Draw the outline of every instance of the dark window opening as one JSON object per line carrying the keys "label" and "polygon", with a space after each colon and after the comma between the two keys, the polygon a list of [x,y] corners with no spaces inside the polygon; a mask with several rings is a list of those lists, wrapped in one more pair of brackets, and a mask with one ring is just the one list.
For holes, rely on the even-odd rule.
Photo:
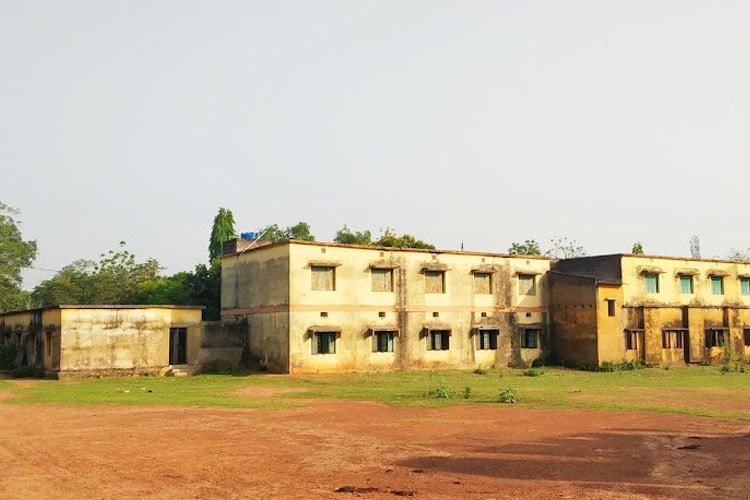
{"label": "dark window opening", "polygon": [[336,350],[336,342],[337,332],[316,332],[312,340],[313,354],[335,354]]}
{"label": "dark window opening", "polygon": [[705,334],[705,348],[717,347],[721,347],[724,345],[725,333],[724,329],[706,329]]}
{"label": "dark window opening", "polygon": [[744,328],[743,330],[744,342],[744,346],[750,346],[750,328]]}
{"label": "dark window opening", "polygon": [[616,303],[615,299],[607,299],[607,312],[609,317],[614,317],[616,314],[615,303]]}
{"label": "dark window opening", "polygon": [[684,331],[678,330],[662,330],[662,347],[665,349],[684,349]]}
{"label": "dark window opening", "polygon": [[499,329],[482,329],[478,331],[478,350],[497,350],[498,346]]}
{"label": "dark window opening", "polygon": [[539,329],[527,329],[522,330],[521,341],[521,347],[524,348],[534,349],[538,348],[539,344]]}
{"label": "dark window opening", "polygon": [[374,338],[373,352],[394,352],[394,339],[396,335],[396,331],[380,331],[375,333]]}
{"label": "dark window opening", "polygon": [[449,350],[450,346],[450,330],[430,330],[429,334],[427,338],[428,346],[428,350]]}

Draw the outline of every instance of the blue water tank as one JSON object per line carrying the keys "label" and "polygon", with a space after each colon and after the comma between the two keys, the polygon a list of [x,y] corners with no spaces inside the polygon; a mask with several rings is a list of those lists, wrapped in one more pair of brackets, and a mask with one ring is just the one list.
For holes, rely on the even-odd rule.
{"label": "blue water tank", "polygon": [[242,238],[240,239],[255,240],[257,236],[256,232],[242,232],[240,236]]}

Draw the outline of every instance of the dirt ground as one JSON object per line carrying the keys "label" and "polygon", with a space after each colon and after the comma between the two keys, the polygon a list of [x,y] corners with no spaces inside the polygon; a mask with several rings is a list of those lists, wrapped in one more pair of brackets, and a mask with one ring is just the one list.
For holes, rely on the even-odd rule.
{"label": "dirt ground", "polygon": [[527,410],[504,405],[470,406],[436,409],[391,407],[373,402],[311,401],[308,406],[281,410],[201,409],[177,407],[18,405],[9,403],[8,394],[0,394],[0,499],[127,498],[179,499],[184,498],[338,498],[478,498],[748,498],[750,490],[750,423],[670,414],[620,412]]}

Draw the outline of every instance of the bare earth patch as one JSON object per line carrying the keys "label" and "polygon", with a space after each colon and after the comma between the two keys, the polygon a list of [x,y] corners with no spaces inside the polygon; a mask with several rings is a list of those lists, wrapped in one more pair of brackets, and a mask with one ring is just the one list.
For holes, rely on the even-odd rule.
{"label": "bare earth patch", "polygon": [[436,409],[389,407],[378,403],[329,400],[311,402],[309,406],[275,410],[200,409],[176,407],[21,405],[0,400],[0,499],[85,498],[339,498],[681,498],[746,498],[750,483],[750,427],[747,423],[682,415],[625,412],[528,410],[501,405],[470,406]]}

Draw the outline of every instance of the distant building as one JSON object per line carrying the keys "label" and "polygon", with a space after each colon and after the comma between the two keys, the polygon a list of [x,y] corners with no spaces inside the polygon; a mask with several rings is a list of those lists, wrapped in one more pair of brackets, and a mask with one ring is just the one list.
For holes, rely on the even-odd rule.
{"label": "distant building", "polygon": [[286,373],[381,370],[527,366],[548,352],[547,275],[551,262],[548,258],[456,251],[405,249],[295,241],[263,246],[228,245],[222,260],[222,318],[247,322],[249,350],[271,370]]}
{"label": "distant building", "polygon": [[549,275],[549,288],[552,337],[552,349],[557,358],[595,366],[608,361],[615,362],[637,360],[656,365],[695,363],[719,363],[727,359],[738,360],[750,357],[750,263],[732,261],[617,254],[560,260],[555,263]]}
{"label": "distant building", "polygon": [[59,306],[0,314],[0,344],[17,348],[15,365],[43,368],[49,377],[63,377],[106,375],[139,375],[164,373],[165,369],[197,363],[202,333],[201,317],[203,308],[195,306],[142,306],[120,305],[112,306],[88,305],[84,306]]}

